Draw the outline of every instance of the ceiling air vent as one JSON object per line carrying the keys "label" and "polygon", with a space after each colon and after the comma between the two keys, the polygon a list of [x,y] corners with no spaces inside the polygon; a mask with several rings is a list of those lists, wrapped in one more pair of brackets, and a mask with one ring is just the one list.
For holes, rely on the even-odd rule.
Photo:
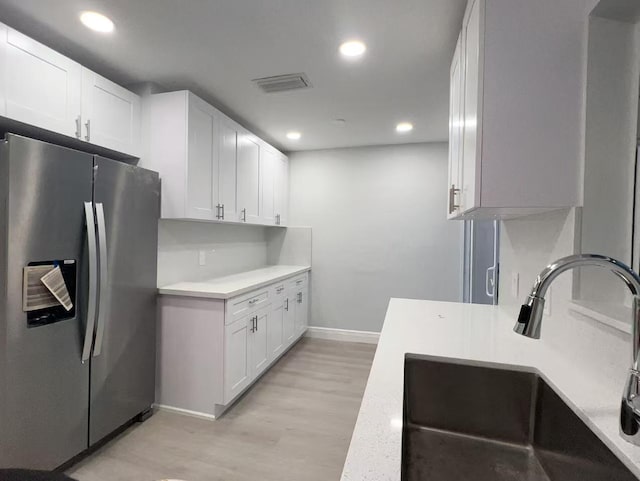
{"label": "ceiling air vent", "polygon": [[308,88],[312,86],[305,73],[294,73],[292,74],[287,74],[260,78],[252,80],[264,93],[273,93]]}

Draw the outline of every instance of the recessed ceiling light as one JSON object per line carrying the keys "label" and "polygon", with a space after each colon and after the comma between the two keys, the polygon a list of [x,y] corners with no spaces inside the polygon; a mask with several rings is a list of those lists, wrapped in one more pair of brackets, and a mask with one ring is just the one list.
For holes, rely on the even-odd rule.
{"label": "recessed ceiling light", "polygon": [[94,11],[83,11],[80,15],[80,19],[83,24],[88,28],[97,32],[104,33],[111,33],[114,29],[114,24],[112,20],[104,15]]}
{"label": "recessed ceiling light", "polygon": [[396,131],[400,133],[405,133],[411,131],[413,128],[413,124],[409,122],[400,122],[402,123],[398,123],[396,127]]}
{"label": "recessed ceiling light", "polygon": [[366,46],[363,42],[356,40],[350,40],[352,41],[347,41],[341,44],[339,49],[341,54],[346,57],[358,57],[364,54],[366,50]]}
{"label": "recessed ceiling light", "polygon": [[291,140],[299,140],[301,137],[301,133],[296,131],[291,131],[286,134],[286,137]]}

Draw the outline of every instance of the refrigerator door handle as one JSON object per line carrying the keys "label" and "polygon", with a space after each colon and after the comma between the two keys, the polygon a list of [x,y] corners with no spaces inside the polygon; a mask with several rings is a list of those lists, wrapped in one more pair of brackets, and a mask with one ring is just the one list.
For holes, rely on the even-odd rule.
{"label": "refrigerator door handle", "polygon": [[95,220],[92,202],[84,202],[88,245],[89,265],[89,286],[88,301],[87,318],[82,355],[82,363],[85,363],[90,358],[94,332],[96,316],[97,298],[97,250],[95,226]]}
{"label": "refrigerator door handle", "polygon": [[98,235],[100,270],[100,280],[99,284],[100,296],[100,300],[98,310],[98,318],[95,343],[93,355],[95,357],[100,356],[103,342],[105,326],[108,316],[108,308],[109,304],[108,293],[108,259],[105,218],[103,204],[101,203],[96,203],[96,216]]}

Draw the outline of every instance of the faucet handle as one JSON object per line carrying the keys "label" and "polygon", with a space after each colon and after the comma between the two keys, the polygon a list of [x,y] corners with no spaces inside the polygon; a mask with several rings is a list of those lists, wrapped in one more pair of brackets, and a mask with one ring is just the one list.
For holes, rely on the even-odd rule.
{"label": "faucet handle", "polygon": [[530,338],[536,339],[540,338],[542,315],[543,315],[545,298],[531,295],[528,298],[527,303],[522,305],[517,321],[514,327],[515,332]]}
{"label": "faucet handle", "polygon": [[530,321],[531,317],[531,306],[527,304],[522,304],[519,315],[516,323],[514,327],[514,332],[519,334],[524,335]]}

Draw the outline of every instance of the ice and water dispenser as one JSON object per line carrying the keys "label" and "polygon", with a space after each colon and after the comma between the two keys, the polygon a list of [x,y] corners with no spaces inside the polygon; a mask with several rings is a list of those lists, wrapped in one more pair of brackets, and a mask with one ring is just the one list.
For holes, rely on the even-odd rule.
{"label": "ice and water dispenser", "polygon": [[36,327],[50,324],[75,317],[76,303],[76,293],[77,265],[76,260],[55,260],[35,262],[30,262],[23,270],[23,310],[27,315],[28,327]]}

